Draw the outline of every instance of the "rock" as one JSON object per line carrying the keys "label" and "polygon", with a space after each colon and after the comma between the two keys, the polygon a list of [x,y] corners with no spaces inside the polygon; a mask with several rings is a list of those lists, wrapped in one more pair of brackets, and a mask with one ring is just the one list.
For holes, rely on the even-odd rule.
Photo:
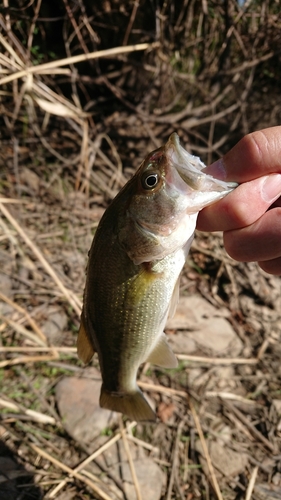
{"label": "rock", "polygon": [[225,317],[230,315],[226,308],[217,309],[205,299],[198,295],[194,295],[192,296],[188,296],[180,297],[174,316],[168,319],[166,327],[170,329],[198,330],[205,321],[215,316],[218,317]]}
{"label": "rock", "polygon": [[173,352],[177,353],[186,354],[190,354],[196,351],[197,345],[196,347],[196,343],[193,338],[190,337],[187,332],[183,332],[179,331],[175,334],[167,334],[168,340]]}
{"label": "rock", "polygon": [[[67,431],[74,439],[87,445],[101,433],[105,429],[111,426],[116,419],[116,414],[107,410],[100,408],[99,403],[101,384],[101,379],[99,371],[95,370],[96,374],[96,379],[90,378],[65,377],[60,380],[56,387],[56,398],[57,404],[62,420],[63,425]],[[94,369],[91,369],[92,374]]]}
{"label": "rock", "polygon": [[200,387],[205,382],[206,384],[209,378],[209,374],[206,371],[201,369],[202,368],[195,367],[193,368],[189,368],[188,373],[188,382],[190,386],[195,387]]}
{"label": "rock", "polygon": [[[244,453],[239,453],[226,446],[222,444],[217,441],[210,441],[208,444],[209,454],[217,476],[220,476],[221,473],[228,478],[234,477],[244,472],[248,464],[248,456]],[[201,442],[198,441],[196,444],[196,450],[201,454],[200,461],[202,466],[206,471],[206,475],[208,475],[207,467],[204,455],[202,448]]]}
{"label": "rock", "polygon": [[272,402],[272,404],[275,410],[280,417],[281,415],[281,400],[279,399],[274,399]]}
{"label": "rock", "polygon": [[244,472],[248,464],[248,460],[247,455],[243,453],[239,453],[213,440],[210,445],[210,456],[213,464],[215,468],[223,473],[227,477],[235,476]]}
{"label": "rock", "polygon": [[[141,493],[144,500],[160,500],[163,483],[163,477],[162,472],[158,465],[151,459],[145,458],[146,459],[134,461],[134,465]],[[130,468],[128,462],[126,462],[121,465],[124,488],[127,496],[131,500],[138,500],[133,482]]]}
{"label": "rock", "polygon": [[6,296],[11,297],[12,293],[12,282],[11,278],[7,274],[0,272],[0,280],[2,293],[5,293]]}
{"label": "rock", "polygon": [[243,347],[242,342],[228,321],[223,318],[210,318],[200,330],[189,334],[205,353],[209,351],[215,355],[229,354],[233,357],[237,356],[241,351]]}
{"label": "rock", "polygon": [[42,328],[43,333],[44,333],[49,341],[53,345],[61,345],[63,338],[63,331],[66,329],[68,320],[67,316],[63,310],[57,308],[54,310],[50,310],[47,320],[43,323]]}
{"label": "rock", "polygon": [[272,483],[276,486],[277,486],[281,487],[281,473],[279,472],[275,473],[272,477]]}
{"label": "rock", "polygon": [[[147,457],[143,448],[134,444],[128,438],[128,443],[139,485],[141,494],[143,500],[160,500],[163,488],[166,482],[166,478],[160,467],[150,458]],[[105,450],[101,457],[103,466],[109,470],[111,475],[118,479],[122,484],[125,491],[126,495],[129,500],[136,500],[137,498],[126,451],[122,439]],[[95,442],[97,448],[103,445],[107,439],[102,435]],[[110,491],[118,493],[118,491],[113,483],[110,480]],[[91,463],[88,468],[97,474],[95,464]]]}
{"label": "rock", "polygon": [[187,332],[180,332],[169,336],[170,341],[174,351],[180,353],[190,353],[196,351],[195,346],[199,347],[204,353],[214,355],[214,356],[231,354],[231,356],[236,356],[241,352],[243,345],[230,323],[224,318],[229,313],[224,309],[218,310],[204,299],[198,296],[181,297],[174,317],[168,320],[167,325],[167,329],[187,329]]}
{"label": "rock", "polygon": [[20,175],[20,179],[21,183],[27,186],[28,188],[32,193],[34,195],[39,191],[40,183],[40,177],[32,170],[26,167],[22,166],[21,169]]}
{"label": "rock", "polygon": [[214,391],[215,389],[224,390],[230,390],[234,391],[237,386],[237,381],[235,381],[235,371],[233,366],[219,366],[214,370],[215,378],[218,380],[214,382]]}
{"label": "rock", "polygon": [[12,316],[12,315],[14,312],[15,311],[13,307],[5,302],[0,301],[0,314],[4,316]]}
{"label": "rock", "polygon": [[77,499],[76,492],[74,491],[66,491],[56,496],[56,500],[72,500],[76,497]]}
{"label": "rock", "polygon": [[279,486],[275,486],[275,485],[271,483],[262,483],[260,484],[256,484],[254,488],[254,492],[257,498],[257,500],[280,500],[281,496],[281,487]]}

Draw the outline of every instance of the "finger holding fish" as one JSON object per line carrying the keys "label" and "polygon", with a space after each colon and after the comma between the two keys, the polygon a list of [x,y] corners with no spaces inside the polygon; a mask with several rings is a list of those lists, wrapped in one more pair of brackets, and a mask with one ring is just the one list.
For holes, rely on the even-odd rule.
{"label": "finger holding fish", "polygon": [[197,223],[197,229],[206,231],[223,230],[225,247],[230,256],[239,261],[256,261],[263,270],[271,274],[281,275],[280,220],[281,178],[281,126],[266,129],[249,134],[239,141],[223,158],[206,168],[206,172],[225,180],[230,178],[242,183],[236,190],[224,199],[200,212]]}
{"label": "finger holding fish", "polygon": [[239,142],[220,159],[205,169],[205,172],[217,178],[225,181],[234,180],[240,183],[247,182],[260,177],[281,172],[281,126],[277,126],[253,132],[244,136]]}

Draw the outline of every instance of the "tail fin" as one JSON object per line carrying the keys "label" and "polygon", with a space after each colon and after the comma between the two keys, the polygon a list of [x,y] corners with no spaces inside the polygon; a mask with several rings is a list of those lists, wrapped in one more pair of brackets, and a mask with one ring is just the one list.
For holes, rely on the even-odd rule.
{"label": "tail fin", "polygon": [[154,412],[144,397],[141,391],[137,387],[136,391],[126,393],[110,392],[105,389],[102,384],[100,399],[100,407],[108,409],[114,411],[120,412],[126,415],[131,419],[137,421],[156,421],[156,416]]}

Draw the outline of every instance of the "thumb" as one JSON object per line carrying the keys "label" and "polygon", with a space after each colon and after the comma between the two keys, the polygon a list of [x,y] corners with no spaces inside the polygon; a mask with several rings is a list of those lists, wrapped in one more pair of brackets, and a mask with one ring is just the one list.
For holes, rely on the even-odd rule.
{"label": "thumb", "polygon": [[273,173],[281,173],[281,126],[277,126],[248,134],[243,138],[222,158],[205,169],[206,173],[210,174],[219,179],[241,183],[245,182]]}

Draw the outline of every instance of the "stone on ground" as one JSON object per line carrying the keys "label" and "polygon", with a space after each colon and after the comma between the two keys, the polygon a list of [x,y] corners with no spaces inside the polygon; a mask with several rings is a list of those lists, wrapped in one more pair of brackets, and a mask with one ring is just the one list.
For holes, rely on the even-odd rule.
{"label": "stone on ground", "polygon": [[[143,500],[160,500],[163,488],[166,482],[166,478],[160,467],[154,462],[152,458],[147,457],[146,453],[143,447],[135,444],[127,438],[130,452]],[[99,461],[104,469],[110,471],[110,475],[121,482],[128,500],[137,500],[137,497],[129,463],[127,454],[122,439],[105,450],[103,454],[99,457]],[[112,500],[116,500],[120,496],[120,492],[112,480],[107,477],[106,480],[110,488],[110,492]],[[96,450],[103,445],[109,439],[104,436],[100,436],[95,443]],[[88,470],[95,474],[99,473],[96,465],[91,463]]]}
{"label": "stone on ground", "polygon": [[[226,445],[224,445],[217,441],[209,441],[209,443],[207,439],[207,443],[211,461],[215,470],[216,475],[219,477],[222,475],[228,478],[233,478],[238,475],[244,473],[248,465],[248,456],[244,453],[239,453],[235,451]],[[197,440],[196,447],[197,450],[200,454],[200,461],[204,470],[206,475],[208,476],[208,469],[205,458],[201,442]]]}
{"label": "stone on ground", "polygon": [[231,355],[231,357],[237,356],[241,352],[243,345],[240,339],[231,325],[226,318],[229,314],[225,308],[217,309],[202,297],[196,295],[187,297],[181,297],[177,308],[174,317],[169,319],[165,328],[172,330],[179,330],[175,335],[169,335],[169,340],[173,351],[188,354],[200,350],[205,354],[209,354],[214,356],[221,355]]}
{"label": "stone on ground", "polygon": [[100,373],[94,368],[85,369],[85,374],[91,372],[91,378],[81,377],[65,377],[60,380],[56,387],[56,399],[62,422],[67,432],[77,441],[87,445],[103,431],[107,428],[111,426],[116,419],[116,414],[107,410],[100,408],[99,403],[101,384],[101,380]]}

